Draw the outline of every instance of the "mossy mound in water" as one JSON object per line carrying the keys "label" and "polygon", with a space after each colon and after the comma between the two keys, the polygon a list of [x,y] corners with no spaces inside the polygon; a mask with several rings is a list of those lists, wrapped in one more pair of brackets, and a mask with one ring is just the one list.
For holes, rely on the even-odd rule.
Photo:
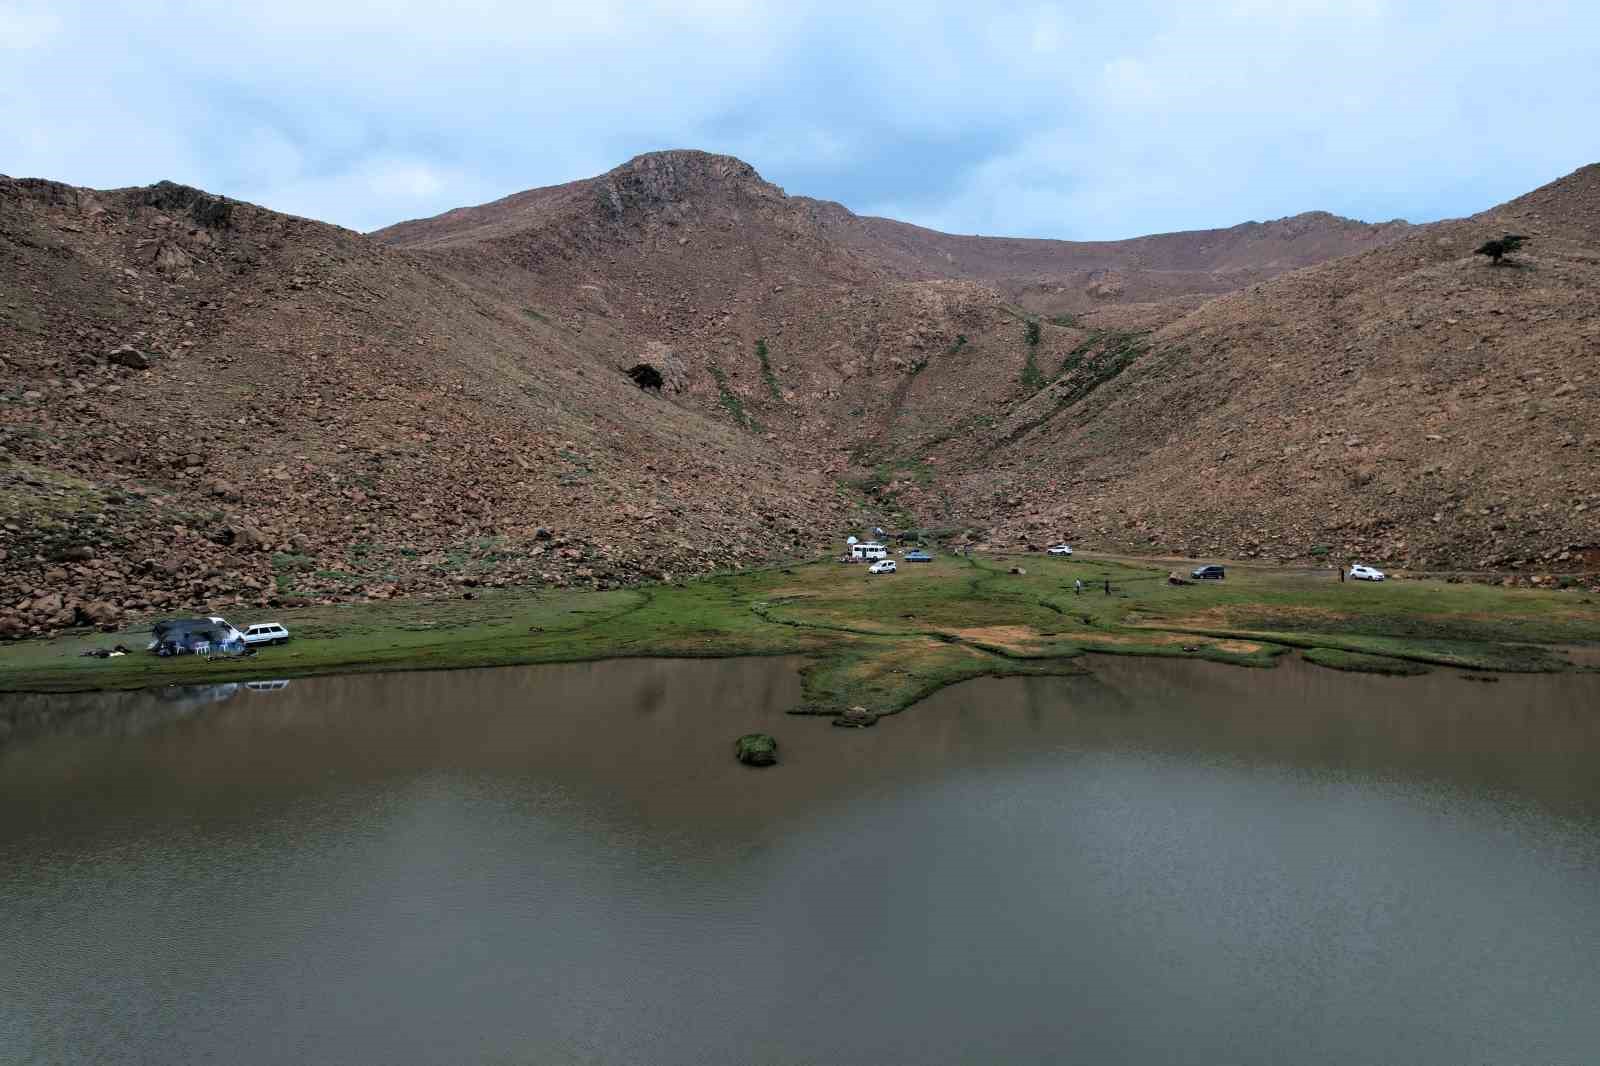
{"label": "mossy mound in water", "polygon": [[761,733],[752,733],[740,737],[736,742],[736,756],[741,763],[754,766],[767,766],[777,762],[777,742],[772,736]]}

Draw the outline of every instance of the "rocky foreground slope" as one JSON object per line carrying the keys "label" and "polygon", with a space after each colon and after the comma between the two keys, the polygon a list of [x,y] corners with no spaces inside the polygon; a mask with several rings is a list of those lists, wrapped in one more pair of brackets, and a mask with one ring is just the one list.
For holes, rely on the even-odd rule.
{"label": "rocky foreground slope", "polygon": [[[394,595],[505,582],[604,585],[693,573],[824,550],[861,523],[930,528],[1002,546],[1072,537],[1108,547],[1305,559],[1353,553],[1410,565],[1547,566],[1577,561],[1596,537],[1596,167],[1473,219],[1419,228],[1314,215],[1221,230],[1098,244],[949,237],[783,193],[737,159],[675,151],[643,156],[604,176],[361,235],[170,184],[106,192],[0,177],[0,633],[16,636],[88,621],[108,625],[151,611]],[[1514,266],[1490,267],[1471,247],[1508,228],[1534,237]]]}

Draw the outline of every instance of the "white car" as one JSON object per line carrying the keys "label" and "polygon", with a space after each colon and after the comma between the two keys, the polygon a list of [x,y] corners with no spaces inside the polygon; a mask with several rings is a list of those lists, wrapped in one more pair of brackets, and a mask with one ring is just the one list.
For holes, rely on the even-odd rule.
{"label": "white car", "polygon": [[1361,564],[1356,564],[1351,567],[1348,575],[1351,580],[1385,581],[1386,576],[1383,571]]}
{"label": "white car", "polygon": [[1046,550],[1048,554],[1060,556],[1072,556],[1073,550],[1069,545],[1063,544],[1059,544],[1050,547]]}
{"label": "white car", "polygon": [[895,573],[897,569],[896,563],[892,560],[885,559],[874,563],[868,568],[868,572],[872,574],[880,574]]}
{"label": "white car", "polygon": [[262,623],[249,626],[243,632],[243,642],[248,645],[269,645],[286,643],[290,638],[289,631],[279,623]]}

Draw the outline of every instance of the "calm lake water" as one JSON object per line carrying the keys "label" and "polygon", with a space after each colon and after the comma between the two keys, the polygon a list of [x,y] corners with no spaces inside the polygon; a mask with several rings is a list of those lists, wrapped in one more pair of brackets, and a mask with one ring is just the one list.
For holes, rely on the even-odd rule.
{"label": "calm lake water", "polygon": [[[1600,675],[1510,678],[1483,685],[1446,671],[1410,680],[1346,675],[1289,662],[1270,672],[1175,660],[1093,659],[1091,677],[973,682],[863,732],[782,714],[799,696],[793,660],[652,661],[295,681],[280,688],[221,687],[120,695],[0,698],[0,1063],[744,1063],[1571,1064],[1596,1062],[1600,1032]],[[783,765],[758,771],[734,763],[731,740],[756,728],[779,736]]]}

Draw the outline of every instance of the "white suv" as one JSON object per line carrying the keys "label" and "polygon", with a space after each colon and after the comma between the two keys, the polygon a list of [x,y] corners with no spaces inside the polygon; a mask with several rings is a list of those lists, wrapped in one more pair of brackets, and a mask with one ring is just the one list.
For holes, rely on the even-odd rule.
{"label": "white suv", "polygon": [[1073,549],[1069,546],[1065,544],[1058,544],[1048,548],[1047,553],[1052,555],[1065,556],[1069,556],[1073,555]]}
{"label": "white suv", "polygon": [[244,630],[243,639],[247,645],[268,645],[285,643],[291,638],[287,629],[278,623],[263,623],[249,626]]}
{"label": "white suv", "polygon": [[895,573],[897,569],[896,564],[893,560],[881,560],[872,564],[869,568],[868,573],[877,574]]}
{"label": "white suv", "polygon": [[1353,564],[1348,575],[1352,580],[1385,581],[1385,575],[1383,571],[1363,564]]}

